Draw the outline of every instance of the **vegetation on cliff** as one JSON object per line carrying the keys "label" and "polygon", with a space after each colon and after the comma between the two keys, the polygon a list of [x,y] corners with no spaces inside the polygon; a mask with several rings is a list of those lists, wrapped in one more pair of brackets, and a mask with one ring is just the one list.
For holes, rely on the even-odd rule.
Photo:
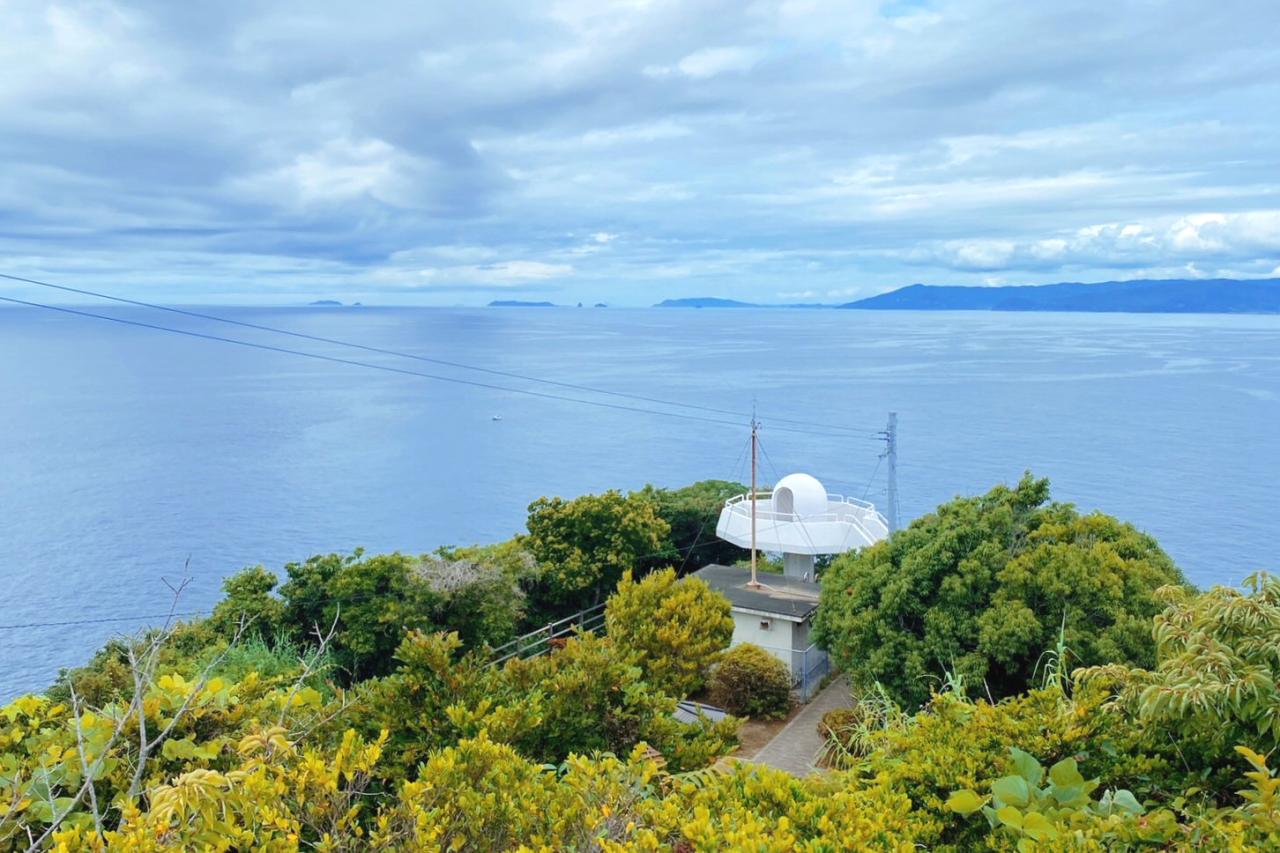
{"label": "vegetation on cliff", "polygon": [[[677,699],[752,650],[725,656],[727,603],[710,590],[666,572],[632,577],[645,548],[670,523],[621,495],[535,504],[541,539],[555,548],[538,556],[525,540],[427,555],[321,556],[287,567],[285,584],[258,567],[227,580],[225,597],[210,618],[116,641],[41,696],[21,697],[0,710],[0,849],[119,850],[753,850],[1254,850],[1280,847],[1280,779],[1271,767],[1280,738],[1280,581],[1259,573],[1241,590],[1191,590],[1151,539],[1116,521],[1048,502],[1047,484],[1030,478],[1013,488],[954,502],[859,557],[838,559],[824,578],[825,635],[860,686],[854,710],[827,720],[829,771],[803,779],[747,763],[714,763],[734,747],[737,721],[680,723],[672,715]],[[538,657],[493,664],[487,648],[525,626],[532,602],[557,600],[541,584],[591,600],[617,569],[623,583],[608,602],[607,636],[581,635]],[[861,631],[936,664],[923,692],[886,668],[858,669]],[[753,688],[754,677],[731,679],[746,712],[779,691]],[[891,586],[895,572],[926,605],[912,611]],[[841,599],[867,601],[868,622],[839,611]],[[586,529],[621,518],[621,531]],[[564,557],[573,571],[548,573]]]}

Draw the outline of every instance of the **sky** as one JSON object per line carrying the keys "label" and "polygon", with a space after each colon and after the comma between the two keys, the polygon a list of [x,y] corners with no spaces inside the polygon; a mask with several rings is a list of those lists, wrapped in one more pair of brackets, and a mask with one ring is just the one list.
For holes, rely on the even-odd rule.
{"label": "sky", "polygon": [[[643,306],[671,296],[719,296],[759,302],[844,302],[916,282],[983,285],[1149,278],[1280,277],[1280,7],[1275,0],[932,2],[573,0],[542,2],[39,2],[0,0],[0,272],[166,302],[295,304],[325,298],[376,304],[483,304],[495,298]],[[50,294],[4,282],[2,292],[49,299]]]}

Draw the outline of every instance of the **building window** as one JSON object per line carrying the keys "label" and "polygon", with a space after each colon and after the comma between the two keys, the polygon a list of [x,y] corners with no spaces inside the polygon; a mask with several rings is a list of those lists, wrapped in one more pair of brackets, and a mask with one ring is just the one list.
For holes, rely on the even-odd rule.
{"label": "building window", "polygon": [[771,630],[771,620],[764,619],[760,621],[760,630]]}

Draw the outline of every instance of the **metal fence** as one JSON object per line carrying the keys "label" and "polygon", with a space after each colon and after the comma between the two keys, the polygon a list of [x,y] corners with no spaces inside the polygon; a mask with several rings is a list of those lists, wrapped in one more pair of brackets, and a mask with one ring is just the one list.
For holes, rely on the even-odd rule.
{"label": "metal fence", "polygon": [[492,650],[490,665],[497,666],[511,659],[535,657],[549,652],[558,645],[557,641],[565,640],[579,633],[603,633],[605,604],[601,603],[523,635]]}
{"label": "metal fence", "polygon": [[801,702],[808,702],[818,690],[823,680],[831,670],[830,660],[827,653],[813,644],[804,649],[791,649],[761,645],[760,647],[787,665],[791,675],[792,687]]}
{"label": "metal fence", "polygon": [[823,680],[831,670],[830,659],[826,651],[811,645],[805,650],[793,653],[793,665],[792,674],[793,684],[799,694],[801,703],[809,701],[819,688]]}

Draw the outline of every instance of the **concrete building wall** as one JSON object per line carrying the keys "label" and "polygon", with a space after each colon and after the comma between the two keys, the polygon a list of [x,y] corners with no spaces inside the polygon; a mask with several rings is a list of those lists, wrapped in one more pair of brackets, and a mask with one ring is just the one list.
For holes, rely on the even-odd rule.
{"label": "concrete building wall", "polygon": [[[774,617],[770,617],[734,610],[732,614],[735,625],[732,644],[750,643],[764,649],[787,665],[788,669],[794,673],[797,655],[792,652],[797,648],[802,649],[807,646],[807,642],[797,647],[795,643],[795,629],[800,628],[807,639],[807,626]],[[769,623],[766,628],[763,623]]]}

